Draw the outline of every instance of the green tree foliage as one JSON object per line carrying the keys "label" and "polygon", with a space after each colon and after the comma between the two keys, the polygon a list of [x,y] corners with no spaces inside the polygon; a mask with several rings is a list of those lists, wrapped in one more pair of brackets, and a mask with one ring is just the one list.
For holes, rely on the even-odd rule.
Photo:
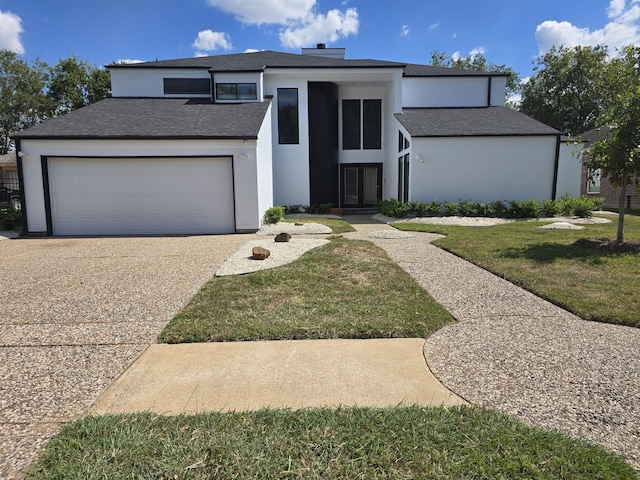
{"label": "green tree foliage", "polygon": [[614,187],[620,187],[618,232],[616,241],[621,244],[624,240],[624,217],[627,186],[633,183],[639,187],[638,178],[640,174],[640,46],[630,46],[624,48],[617,57],[612,58],[604,72],[605,85],[602,111],[596,124],[610,128],[609,134],[591,146],[589,155],[585,156],[584,163],[591,169],[601,169],[602,175],[608,177]]}
{"label": "green tree foliage", "polygon": [[45,118],[49,110],[49,105],[44,93],[46,85],[46,69],[43,63],[37,61],[31,66],[10,50],[0,50],[0,154],[7,154],[12,148],[11,135],[19,131],[32,126]]}
{"label": "green tree foliage", "polygon": [[110,96],[111,92],[110,75],[106,69],[95,67],[73,56],[67,59],[61,59],[54,67],[37,60],[30,65],[14,52],[7,50],[0,50],[0,154],[8,153],[13,147],[11,135],[30,127],[53,116],[63,114]]}
{"label": "green tree foliage", "polygon": [[431,65],[436,66],[465,70],[469,70],[504,73],[508,74],[506,92],[508,98],[512,98],[520,93],[520,79],[519,74],[510,67],[503,64],[499,65],[490,62],[482,53],[470,54],[465,57],[458,57],[455,60],[442,51],[434,50],[431,55]]}
{"label": "green tree foliage", "polygon": [[558,130],[576,135],[594,128],[597,120],[603,109],[603,96],[606,88],[604,72],[608,62],[608,53],[606,47],[578,47],[573,48],[555,47],[537,59],[537,63],[534,67],[534,74],[522,86],[522,97],[520,108],[522,112]]}
{"label": "green tree foliage", "polygon": [[59,115],[80,108],[94,102],[110,96],[110,82],[109,73],[104,69],[97,68],[73,56],[66,59],[62,59],[54,66],[49,68],[50,77],[47,95],[54,107],[53,115]]}

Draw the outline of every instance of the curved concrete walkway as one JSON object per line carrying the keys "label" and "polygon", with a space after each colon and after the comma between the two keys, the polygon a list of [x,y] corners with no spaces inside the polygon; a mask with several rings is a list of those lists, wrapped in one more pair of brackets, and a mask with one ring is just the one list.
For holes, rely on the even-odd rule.
{"label": "curved concrete walkway", "polygon": [[345,236],[371,240],[383,249],[457,319],[458,323],[443,328],[429,338],[425,346],[425,356],[430,367],[443,384],[470,402],[496,409],[530,423],[554,429],[597,443],[625,456],[637,469],[640,465],[640,329],[586,321],[482,269],[430,244],[439,234],[416,233],[411,238],[385,239],[374,233],[392,228],[363,219],[354,219],[358,233]]}

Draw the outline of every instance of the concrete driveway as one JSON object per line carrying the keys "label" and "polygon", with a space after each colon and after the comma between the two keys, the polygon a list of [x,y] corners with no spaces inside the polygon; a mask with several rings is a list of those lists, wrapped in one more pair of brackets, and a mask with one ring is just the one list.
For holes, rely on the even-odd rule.
{"label": "concrete driveway", "polygon": [[20,478],[20,471],[39,455],[50,438],[57,433],[63,424],[85,413],[103,391],[153,342],[168,320],[212,277],[219,266],[244,243],[251,239],[251,235],[126,238],[71,238],[7,240],[0,243],[0,479]]}

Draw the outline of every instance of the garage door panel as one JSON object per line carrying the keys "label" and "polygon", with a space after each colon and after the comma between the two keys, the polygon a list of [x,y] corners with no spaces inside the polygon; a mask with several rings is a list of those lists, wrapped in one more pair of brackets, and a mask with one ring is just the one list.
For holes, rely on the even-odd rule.
{"label": "garage door panel", "polygon": [[230,158],[62,158],[49,159],[50,194],[53,234],[61,235],[173,234],[228,233],[235,231],[232,164]]}

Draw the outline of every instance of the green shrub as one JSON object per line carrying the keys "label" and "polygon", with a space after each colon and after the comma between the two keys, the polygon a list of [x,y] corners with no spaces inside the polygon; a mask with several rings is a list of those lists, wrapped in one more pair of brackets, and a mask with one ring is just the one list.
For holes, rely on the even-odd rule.
{"label": "green shrub", "polygon": [[269,224],[273,224],[277,223],[282,220],[283,220],[285,212],[285,207],[281,206],[275,206],[266,210],[263,217],[264,223]]}
{"label": "green shrub", "polygon": [[544,217],[553,217],[559,214],[560,210],[560,206],[558,202],[554,200],[547,200],[542,203],[542,210],[541,215]]}
{"label": "green shrub", "polygon": [[416,216],[417,217],[422,217],[426,216],[428,210],[427,209],[427,205],[423,202],[417,201],[413,201],[409,203],[410,211],[410,213]]}
{"label": "green shrub", "polygon": [[571,198],[567,196],[563,196],[558,202],[559,208],[559,214],[563,216],[572,216],[573,214],[573,203]]}
{"label": "green shrub", "polygon": [[439,200],[435,200],[431,202],[429,202],[426,206],[428,215],[433,216],[437,216],[441,215],[442,211],[442,204]]}
{"label": "green shrub", "polygon": [[542,210],[542,205],[538,201],[531,199],[524,201],[511,201],[508,216],[512,218],[537,218],[540,214]]}
{"label": "green shrub", "polygon": [[285,206],[285,213],[288,214],[295,214],[300,213],[305,210],[303,210],[303,205],[291,205],[289,206]]}
{"label": "green shrub", "polygon": [[465,217],[473,216],[474,214],[474,206],[473,202],[466,200],[460,200],[459,204],[458,205],[458,215]]}
{"label": "green shrub", "polygon": [[587,197],[582,196],[572,199],[573,211],[573,215],[583,218],[590,217],[593,210],[593,202]]}
{"label": "green shrub", "polygon": [[454,216],[458,215],[458,204],[453,202],[445,202],[443,206],[444,206],[444,208],[445,216]]}
{"label": "green shrub", "polygon": [[397,218],[403,218],[407,216],[411,211],[410,205],[408,203],[399,201],[396,199],[391,199],[378,202],[377,207],[378,212],[386,216]]}
{"label": "green shrub", "polygon": [[8,210],[0,209],[0,230],[12,230],[16,227],[20,225],[22,221],[22,211],[7,209]]}
{"label": "green shrub", "polygon": [[604,206],[605,200],[605,198],[599,197],[590,197],[590,199],[592,203],[592,211],[597,211],[601,210]]}
{"label": "green shrub", "polygon": [[508,208],[503,201],[499,200],[495,201],[490,204],[491,205],[492,215],[502,218],[506,217],[508,214]]}

